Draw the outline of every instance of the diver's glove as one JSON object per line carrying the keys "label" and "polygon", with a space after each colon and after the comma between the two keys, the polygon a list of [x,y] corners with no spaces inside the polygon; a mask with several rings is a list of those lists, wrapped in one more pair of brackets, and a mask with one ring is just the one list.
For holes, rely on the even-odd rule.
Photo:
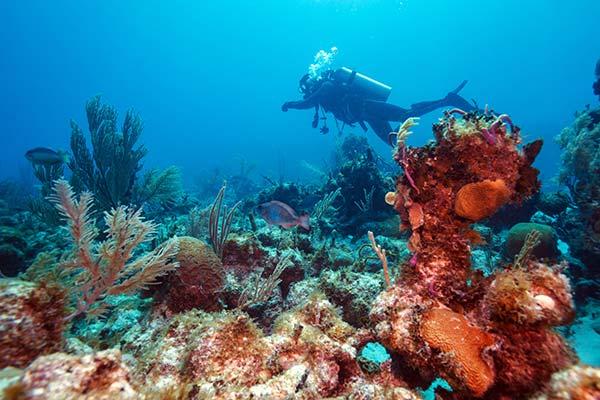
{"label": "diver's glove", "polygon": [[283,112],[287,112],[289,108],[288,102],[286,102],[282,105],[281,109]]}

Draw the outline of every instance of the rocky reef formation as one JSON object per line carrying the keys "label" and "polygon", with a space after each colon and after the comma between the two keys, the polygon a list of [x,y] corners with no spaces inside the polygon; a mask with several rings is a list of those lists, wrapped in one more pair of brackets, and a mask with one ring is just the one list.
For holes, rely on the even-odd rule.
{"label": "rocky reef formation", "polygon": [[577,362],[576,358],[563,338],[553,331],[552,327],[570,322],[574,314],[569,284],[558,268],[535,263],[528,259],[532,249],[540,241],[523,245],[520,256],[505,270],[484,278],[471,268],[470,246],[482,238],[469,227],[472,223],[491,216],[507,203],[523,201],[539,190],[538,171],[531,166],[541,147],[541,141],[536,141],[519,149],[519,130],[506,115],[499,116],[451,110],[434,127],[436,142],[421,148],[407,148],[403,142],[413,122],[405,123],[398,133],[396,160],[405,171],[398,180],[395,192],[386,197],[402,217],[401,229],[411,229],[409,246],[413,254],[395,285],[380,295],[370,312],[377,338],[404,364],[411,367],[404,374],[413,378],[415,384],[426,385],[439,375],[445,378],[455,390],[450,394],[438,394],[443,398],[524,398],[542,389],[552,374]]}
{"label": "rocky reef formation", "polygon": [[[213,204],[190,213],[174,206],[169,213],[158,213],[161,223],[143,220],[139,209],[120,206],[106,213],[104,221],[91,218],[91,195],[84,193],[78,199],[63,180],[54,200],[68,217],[70,240],[51,228],[29,256],[21,259],[18,270],[37,254],[37,260],[19,280],[1,280],[0,360],[6,368],[0,374],[0,391],[8,399],[330,399],[417,400],[435,395],[437,400],[594,399],[600,395],[599,370],[581,364],[564,336],[575,316],[569,268],[559,248],[562,229],[554,229],[559,216],[571,207],[570,196],[536,196],[540,186],[533,162],[541,147],[541,140],[522,146],[520,132],[507,115],[451,110],[434,127],[435,141],[421,147],[408,147],[405,141],[414,120],[407,121],[398,131],[394,158],[404,172],[395,181],[363,138],[351,135],[341,146],[335,166],[318,185],[273,183],[228,209],[225,204],[240,200],[248,175],[232,196],[222,187]],[[253,213],[254,205],[273,200],[284,201],[299,212],[311,212],[313,231],[272,227]],[[547,211],[523,225],[536,208]],[[527,202],[527,219],[514,212]],[[87,106],[107,114],[111,110],[98,104]],[[39,253],[49,246],[53,253]]]}
{"label": "rocky reef formation", "polygon": [[559,181],[568,188],[571,201],[576,208],[568,211],[562,218],[562,228],[566,231],[565,237],[568,242],[572,254],[591,268],[595,265],[600,256],[600,108],[586,110],[577,114],[574,122],[571,126],[564,129],[557,138],[558,142],[563,149],[561,170],[559,176]]}

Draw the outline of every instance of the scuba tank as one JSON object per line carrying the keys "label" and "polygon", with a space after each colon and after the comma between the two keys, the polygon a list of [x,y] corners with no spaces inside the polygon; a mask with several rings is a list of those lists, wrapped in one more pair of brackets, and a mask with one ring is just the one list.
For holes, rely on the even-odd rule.
{"label": "scuba tank", "polygon": [[345,84],[355,92],[355,93],[363,95],[367,99],[385,102],[389,98],[392,88],[389,86],[373,79],[367,76],[350,69],[346,67],[342,67],[334,72],[334,78],[339,81]]}

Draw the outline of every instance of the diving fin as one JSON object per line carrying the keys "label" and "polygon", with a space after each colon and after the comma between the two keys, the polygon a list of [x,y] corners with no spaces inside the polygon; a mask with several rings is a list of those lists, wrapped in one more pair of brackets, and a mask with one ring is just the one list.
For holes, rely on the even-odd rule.
{"label": "diving fin", "polygon": [[464,80],[457,88],[450,92],[450,93],[457,94],[465,87],[468,82],[468,80]]}

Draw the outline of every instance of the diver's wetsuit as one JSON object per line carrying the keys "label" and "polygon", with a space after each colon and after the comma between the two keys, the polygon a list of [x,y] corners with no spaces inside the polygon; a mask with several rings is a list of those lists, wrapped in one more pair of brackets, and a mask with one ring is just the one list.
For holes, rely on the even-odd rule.
{"label": "diver's wetsuit", "polygon": [[289,109],[315,109],[315,117],[313,121],[313,127],[317,127],[319,107],[323,108],[326,112],[331,112],[335,118],[349,125],[357,123],[366,130],[365,121],[383,141],[389,143],[388,137],[392,129],[389,121],[402,122],[411,117],[419,117],[441,107],[457,107],[467,111],[476,108],[457,94],[467,82],[465,81],[456,89],[448,94],[444,99],[422,102],[411,105],[410,110],[383,101],[373,100],[359,94],[353,93],[353,88],[330,77],[319,81],[316,88],[302,100],[286,102],[281,109],[285,112]]}

